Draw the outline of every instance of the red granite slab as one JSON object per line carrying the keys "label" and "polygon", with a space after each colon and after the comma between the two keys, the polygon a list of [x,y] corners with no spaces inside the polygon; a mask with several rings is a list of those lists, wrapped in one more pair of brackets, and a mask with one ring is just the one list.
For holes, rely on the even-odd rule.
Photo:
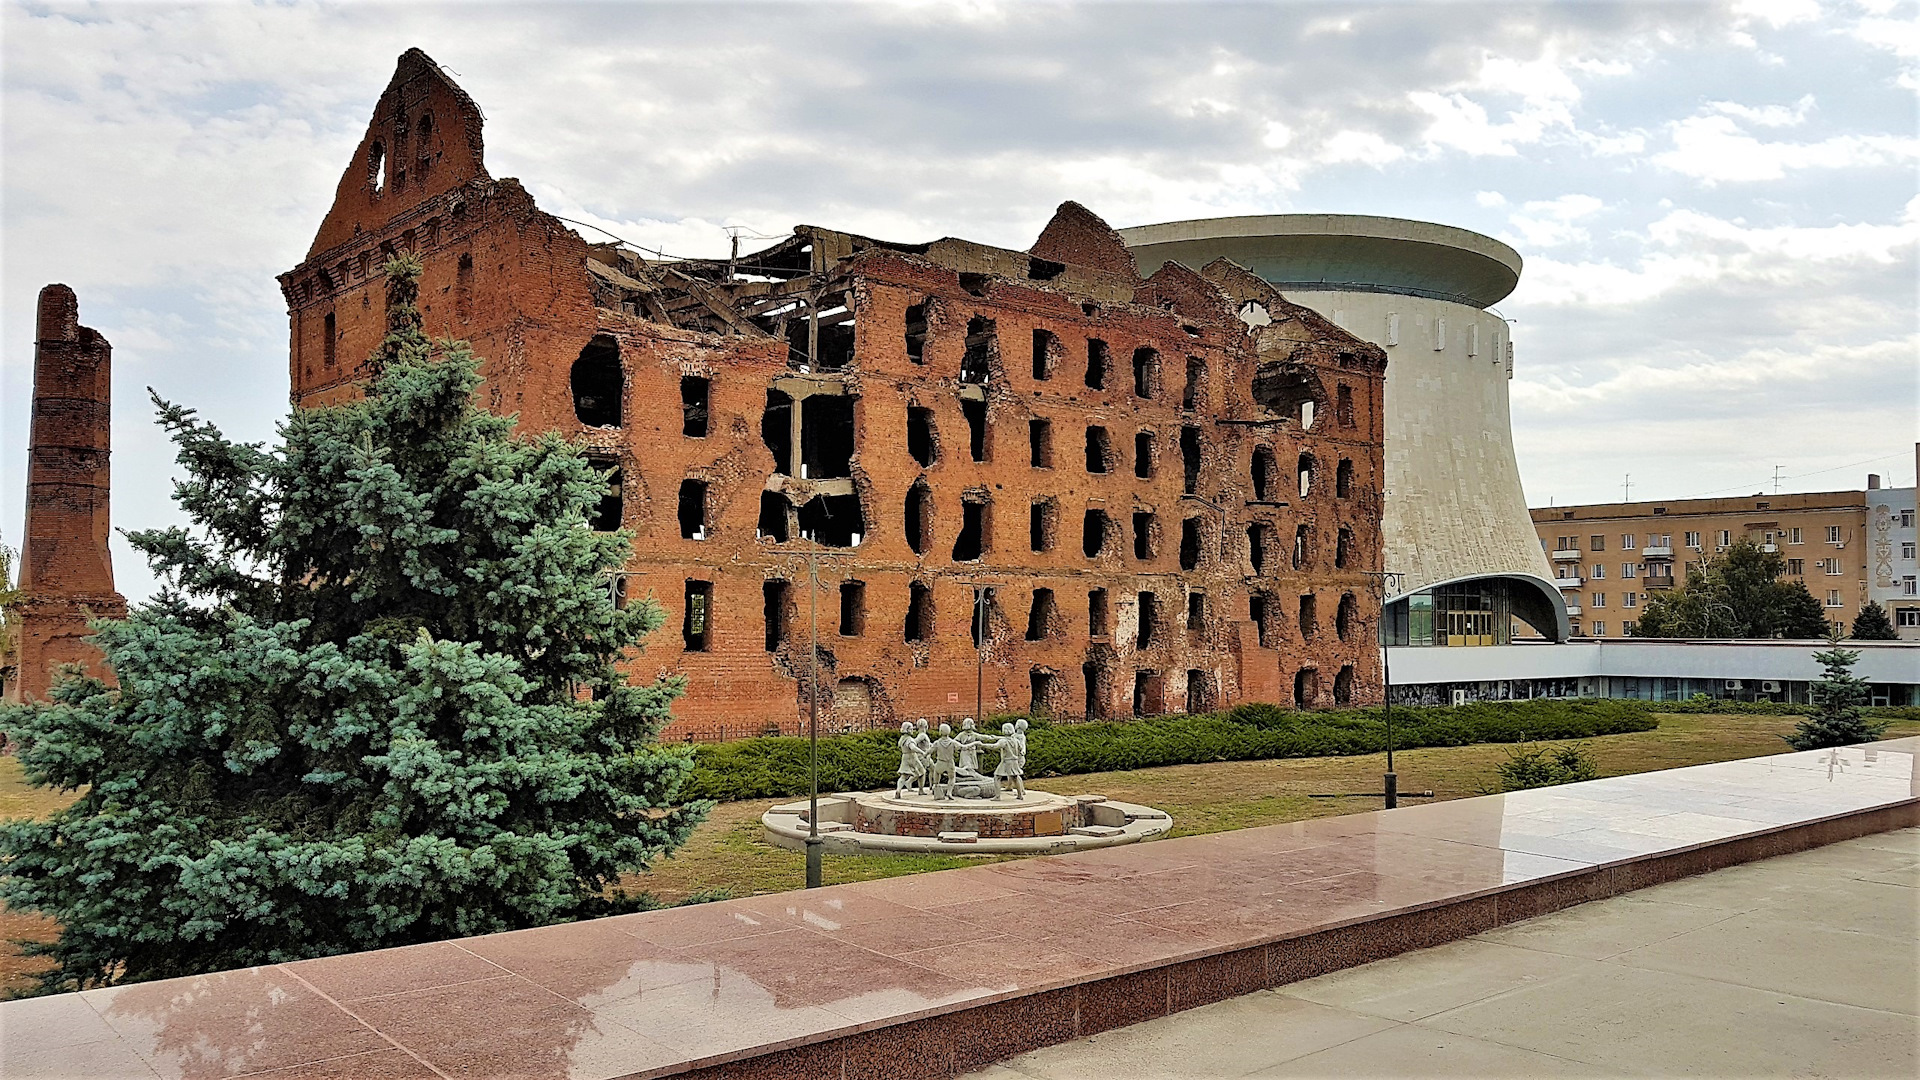
{"label": "red granite slab", "polygon": [[1506,922],[1673,878],[1920,821],[1919,738],[1853,748],[1729,762],[1545,789],[731,901],[491,936],[0,1004],[0,1075],[172,1077],[504,1075],[593,1079],[663,1076],[947,1076],[1015,1052],[1467,935]]}

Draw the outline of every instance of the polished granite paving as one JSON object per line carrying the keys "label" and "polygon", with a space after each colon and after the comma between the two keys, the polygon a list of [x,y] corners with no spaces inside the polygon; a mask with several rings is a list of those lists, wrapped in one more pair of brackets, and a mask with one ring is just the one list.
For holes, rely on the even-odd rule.
{"label": "polished granite paving", "polygon": [[1363,1078],[1644,1076],[1909,1078],[1920,1075],[1920,829],[1908,828],[1737,866],[1515,923],[1454,942],[1041,1049],[969,1074],[962,1080],[1225,1080],[1229,1078]]}
{"label": "polished granite paving", "polygon": [[946,1076],[1039,1047],[1464,936],[1546,911],[1729,864],[1885,828],[1919,804],[1918,738],[1852,748],[1749,759],[1529,791],[789,893],[0,1005],[0,1076],[219,1077],[271,1072],[276,1077],[522,1076],[600,1078],[667,1075],[747,1060],[739,1076]]}

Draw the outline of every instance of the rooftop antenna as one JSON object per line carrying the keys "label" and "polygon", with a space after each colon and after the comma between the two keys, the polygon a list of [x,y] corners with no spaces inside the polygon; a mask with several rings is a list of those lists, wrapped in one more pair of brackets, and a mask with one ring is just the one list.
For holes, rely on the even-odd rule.
{"label": "rooftop antenna", "polygon": [[1623,475],[1623,502],[1630,502],[1630,492],[1632,485],[1629,473]]}
{"label": "rooftop antenna", "polygon": [[1777,464],[1774,468],[1774,477],[1773,481],[1774,487],[1774,494],[1778,495],[1780,491],[1780,474],[1783,466]]}

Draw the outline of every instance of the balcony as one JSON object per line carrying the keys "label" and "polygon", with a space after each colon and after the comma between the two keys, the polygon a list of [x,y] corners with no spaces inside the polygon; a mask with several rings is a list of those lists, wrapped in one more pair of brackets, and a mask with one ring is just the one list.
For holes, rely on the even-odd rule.
{"label": "balcony", "polygon": [[1670,575],[1663,575],[1641,579],[1641,585],[1647,589],[1671,589],[1674,585],[1674,578]]}
{"label": "balcony", "polygon": [[1778,545],[1773,543],[1764,543],[1759,545],[1759,550],[1765,553],[1777,553],[1779,549]]}
{"label": "balcony", "polygon": [[1582,560],[1582,553],[1577,549],[1569,549],[1565,550],[1554,550],[1550,556],[1553,561],[1563,562],[1567,561],[1578,562]]}
{"label": "balcony", "polygon": [[1566,604],[1567,614],[1571,617],[1579,617],[1582,613],[1582,608],[1580,604]]}
{"label": "balcony", "polygon": [[1576,575],[1574,576],[1564,576],[1557,579],[1555,583],[1557,587],[1562,589],[1579,588],[1583,586],[1585,580],[1581,577]]}
{"label": "balcony", "polygon": [[1673,548],[1669,545],[1664,546],[1649,546],[1641,549],[1640,554],[1643,559],[1672,559],[1674,555]]}

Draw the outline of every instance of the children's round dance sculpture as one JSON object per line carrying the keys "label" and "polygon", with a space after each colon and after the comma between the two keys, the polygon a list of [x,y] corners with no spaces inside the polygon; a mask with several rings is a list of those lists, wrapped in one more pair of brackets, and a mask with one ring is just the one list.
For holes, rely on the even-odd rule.
{"label": "children's round dance sculpture", "polygon": [[[967,717],[957,733],[945,722],[930,733],[927,720],[902,722],[897,742],[899,761],[894,789],[886,792],[821,795],[819,832],[828,852],[853,853],[944,850],[959,853],[1054,853],[1136,842],[1166,834],[1172,821],[1163,811],[1093,795],[1059,796],[1026,788],[1029,723],[1024,719],[1002,724],[998,735],[982,734]],[[762,817],[769,840],[781,846],[801,849],[809,832],[808,801],[776,805]],[[982,754],[997,756],[991,774],[982,770]]]}

